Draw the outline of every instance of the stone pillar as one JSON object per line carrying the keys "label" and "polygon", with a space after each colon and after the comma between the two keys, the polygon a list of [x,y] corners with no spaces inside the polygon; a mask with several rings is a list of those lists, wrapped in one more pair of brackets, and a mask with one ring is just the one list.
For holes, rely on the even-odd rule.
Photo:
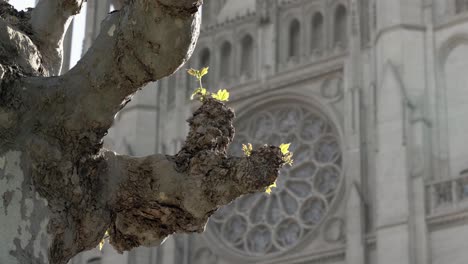
{"label": "stone pillar", "polygon": [[96,1],[88,1],[86,5],[86,19],[85,30],[85,34],[83,42],[82,55],[84,55],[91,46],[92,43],[94,39],[94,29],[95,19],[96,5]]}
{"label": "stone pillar", "polygon": [[[423,237],[419,226],[424,226],[424,180],[415,176],[415,166],[423,166],[416,155],[424,133],[413,133],[414,111],[424,105],[426,89],[426,52],[425,37],[426,23],[424,19],[424,0],[397,0],[393,1],[376,0],[377,18],[377,30],[375,42],[376,56],[377,103],[376,107],[377,123],[376,183],[377,237],[377,256],[378,264],[397,263],[402,264],[425,263],[421,247],[427,247],[427,239]],[[418,175],[425,175],[422,170]]]}
{"label": "stone pillar", "polygon": [[68,71],[70,67],[70,63],[72,48],[72,44],[73,30],[74,20],[72,20],[64,37],[63,42],[63,55],[62,63],[61,74],[63,74]]}
{"label": "stone pillar", "polygon": [[175,260],[176,248],[175,241],[173,237],[168,237],[162,246],[160,246],[159,252],[161,255],[161,264],[175,264]]}
{"label": "stone pillar", "polygon": [[364,233],[365,235],[364,206],[364,202],[362,199],[362,195],[355,182],[351,187],[347,200],[346,221],[346,264],[366,264],[365,255],[365,240]]}
{"label": "stone pillar", "polygon": [[84,37],[82,54],[85,54],[100,31],[100,27],[102,20],[106,17],[109,12],[110,6],[110,0],[90,0],[92,1],[87,1],[87,5],[85,37]]}
{"label": "stone pillar", "polygon": [[277,0],[257,0],[256,5],[259,26],[258,27],[258,35],[256,39],[257,51],[257,61],[256,65],[257,69],[255,71],[261,80],[265,80],[269,76],[274,75],[278,62],[277,38],[279,33],[278,28],[279,26],[277,20]]}
{"label": "stone pillar", "polygon": [[410,258],[409,201],[409,176],[406,140],[407,134],[407,106],[403,88],[399,83],[396,70],[393,65],[387,65],[381,85],[378,90],[377,115],[377,137],[378,151],[376,155],[377,164],[376,177],[376,187],[377,199],[376,203],[377,217],[376,223],[377,243],[377,264],[389,264],[393,263],[406,264],[412,264]]}
{"label": "stone pillar", "polygon": [[365,264],[364,229],[365,224],[364,209],[364,202],[361,198],[362,193],[360,190],[365,190],[365,172],[362,167],[365,150],[362,150],[362,138],[364,130],[361,129],[364,120],[362,116],[361,98],[363,89],[362,80],[363,68],[361,47],[360,12],[359,4],[357,0],[351,0],[348,10],[347,30],[348,34],[347,38],[348,42],[346,46],[349,50],[349,56],[345,65],[344,80],[346,116],[345,119],[345,144],[346,148],[345,152],[348,162],[347,170],[349,197],[347,205],[347,237],[346,262],[349,264]]}

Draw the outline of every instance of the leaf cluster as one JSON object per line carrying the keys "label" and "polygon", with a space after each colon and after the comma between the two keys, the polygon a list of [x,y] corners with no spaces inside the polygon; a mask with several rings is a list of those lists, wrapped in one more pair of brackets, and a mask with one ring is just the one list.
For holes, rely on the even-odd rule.
{"label": "leaf cluster", "polygon": [[208,92],[206,88],[204,88],[202,82],[202,78],[207,74],[208,74],[209,67],[206,67],[199,70],[193,69],[186,70],[188,74],[193,76],[197,79],[199,83],[199,87],[195,90],[191,96],[191,100],[192,100],[197,97],[202,103],[208,96],[209,96],[221,102],[226,102],[228,101],[230,96],[229,92],[225,89],[221,89],[217,91],[217,93],[213,93]]}

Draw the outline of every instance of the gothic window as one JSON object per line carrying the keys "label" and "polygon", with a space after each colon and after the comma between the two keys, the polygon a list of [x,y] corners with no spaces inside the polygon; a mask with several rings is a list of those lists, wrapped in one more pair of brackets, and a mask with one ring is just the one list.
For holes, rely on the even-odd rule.
{"label": "gothic window", "polygon": [[241,76],[244,75],[242,76],[252,77],[252,73],[254,72],[254,45],[253,38],[249,35],[247,35],[242,38],[241,43],[241,64],[240,72]]}
{"label": "gothic window", "polygon": [[186,98],[188,101],[195,90],[195,81],[196,79],[192,76],[188,74],[185,74],[186,82]]}
{"label": "gothic window", "polygon": [[210,54],[210,50],[208,48],[204,48],[200,53],[199,60],[199,68],[206,67],[208,67],[210,63],[211,58]]}
{"label": "gothic window", "polygon": [[468,154],[468,150],[464,145],[459,143],[464,141],[468,132],[468,127],[460,124],[464,124],[468,110],[468,98],[466,95],[466,85],[468,82],[468,76],[466,73],[468,70],[468,42],[460,43],[451,50],[444,64],[444,77],[446,88],[444,92],[445,98],[443,102],[441,99],[441,106],[440,110],[444,115],[441,124],[447,124],[440,129],[447,129],[445,141],[447,145],[448,157],[451,157],[447,160],[450,173],[449,177],[459,177],[461,172],[465,172],[468,167],[467,162]]}
{"label": "gothic window", "polygon": [[455,13],[457,14],[462,13],[468,11],[468,0],[455,0]]}
{"label": "gothic window", "polygon": [[176,92],[176,76],[175,74],[170,76],[167,79],[167,106],[168,110],[173,108],[175,106]]}
{"label": "gothic window", "polygon": [[368,45],[370,41],[371,28],[370,27],[371,23],[370,18],[371,18],[370,13],[370,0],[363,0],[361,6],[361,13],[360,17],[361,27],[361,42],[364,47]]}
{"label": "gothic window", "polygon": [[127,264],[148,264],[152,263],[151,259],[153,254],[153,249],[144,247],[140,247],[132,250],[128,253],[128,260]]}
{"label": "gothic window", "polygon": [[323,15],[319,12],[318,12],[313,16],[312,21],[311,42],[311,51],[314,52],[322,49],[324,45],[323,46],[324,40],[324,22]]}
{"label": "gothic window", "polygon": [[[207,48],[203,48],[205,49],[202,49],[199,55],[198,65],[198,69],[205,67],[213,66],[211,64],[211,53],[209,49]],[[210,86],[210,80],[212,75],[210,74],[209,74],[205,77],[204,78],[204,84],[208,89]]]}
{"label": "gothic window", "polygon": [[334,22],[334,47],[339,46],[343,48],[346,48],[347,44],[347,13],[346,8],[342,5],[338,5],[338,6],[335,11]]}
{"label": "gothic window", "polygon": [[87,261],[87,264],[101,264],[102,262],[101,258],[99,257],[95,257],[90,259]]}
{"label": "gothic window", "polygon": [[220,54],[221,61],[220,59],[219,72],[219,80],[228,80],[231,76],[232,56],[232,46],[229,42],[225,41],[221,46]]}
{"label": "gothic window", "polygon": [[270,195],[263,193],[248,195],[241,198],[216,212],[210,221],[209,228],[210,232],[230,249],[243,256],[264,256],[286,251],[299,244],[308,234],[314,234],[334,202],[343,180],[342,169],[342,154],[337,132],[332,123],[326,116],[319,111],[293,102],[275,104],[263,110],[257,110],[252,114],[240,119],[236,125],[236,137],[230,151],[233,155],[242,156],[242,143],[250,142],[256,147],[266,144],[278,145],[283,142],[292,142],[291,149],[294,153],[294,166],[282,168],[276,187]]}
{"label": "gothic window", "polygon": [[289,36],[288,54],[288,58],[295,58],[299,57],[300,54],[301,30],[300,22],[296,19],[295,19],[290,23],[289,28]]}

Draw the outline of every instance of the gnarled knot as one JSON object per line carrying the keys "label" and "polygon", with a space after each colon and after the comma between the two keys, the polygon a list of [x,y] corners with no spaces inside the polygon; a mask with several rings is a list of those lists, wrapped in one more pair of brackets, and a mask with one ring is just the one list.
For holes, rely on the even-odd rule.
{"label": "gnarled knot", "polygon": [[235,116],[233,110],[231,109],[221,102],[211,98],[205,100],[203,104],[193,115],[188,121],[190,128],[189,134],[185,145],[181,152],[186,151],[192,154],[204,150],[212,150],[225,153],[234,136],[234,131],[233,121]]}
{"label": "gnarled knot", "polygon": [[184,16],[191,15],[195,14],[203,3],[203,0],[157,0],[158,3],[164,8],[167,13],[173,16]]}

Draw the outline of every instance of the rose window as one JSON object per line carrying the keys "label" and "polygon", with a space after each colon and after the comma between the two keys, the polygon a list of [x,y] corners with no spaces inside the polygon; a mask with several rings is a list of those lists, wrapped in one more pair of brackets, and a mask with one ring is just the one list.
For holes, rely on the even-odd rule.
{"label": "rose window", "polygon": [[319,112],[292,104],[275,105],[272,107],[249,115],[238,122],[236,136],[231,147],[231,154],[239,156],[243,155],[241,145],[247,143],[251,143],[256,147],[265,144],[278,145],[282,143],[292,143],[290,149],[294,154],[294,163],[292,167],[286,166],[281,171],[277,182],[277,186],[270,195],[263,193],[244,196],[217,211],[210,220],[209,228],[214,236],[240,255],[248,256],[263,256],[278,253],[292,248],[317,228],[324,218],[335,199],[338,189],[343,178],[342,171],[342,154],[336,130],[328,118]]}

